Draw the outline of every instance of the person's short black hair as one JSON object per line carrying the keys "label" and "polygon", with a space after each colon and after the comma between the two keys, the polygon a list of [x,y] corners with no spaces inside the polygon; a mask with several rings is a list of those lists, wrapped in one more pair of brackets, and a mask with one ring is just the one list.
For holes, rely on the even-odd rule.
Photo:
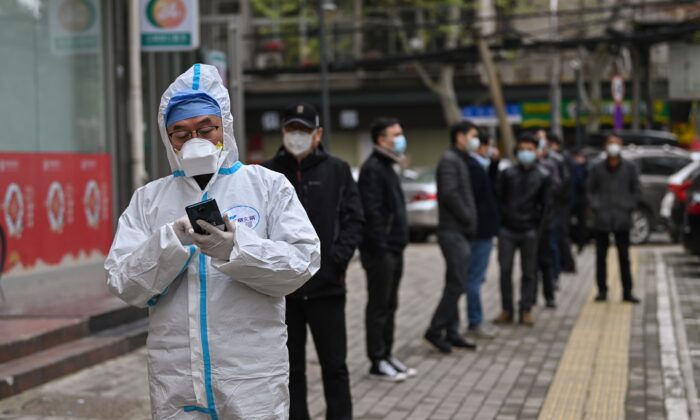
{"label": "person's short black hair", "polygon": [[530,143],[536,147],[538,147],[539,142],[533,134],[529,132],[524,132],[519,135],[516,141],[516,148],[521,144],[526,143]]}
{"label": "person's short black hair", "polygon": [[375,144],[377,143],[380,136],[384,134],[385,130],[389,127],[401,123],[397,118],[389,117],[380,117],[373,121],[370,127],[370,131],[372,139]]}
{"label": "person's short black hair", "polygon": [[455,145],[456,139],[458,134],[463,133],[467,133],[472,129],[476,129],[478,134],[479,128],[475,124],[468,120],[464,120],[452,125],[450,129],[450,136],[451,144]]}
{"label": "person's short black hair", "polygon": [[562,145],[562,140],[557,134],[550,132],[547,133],[547,140],[551,142],[560,145]]}

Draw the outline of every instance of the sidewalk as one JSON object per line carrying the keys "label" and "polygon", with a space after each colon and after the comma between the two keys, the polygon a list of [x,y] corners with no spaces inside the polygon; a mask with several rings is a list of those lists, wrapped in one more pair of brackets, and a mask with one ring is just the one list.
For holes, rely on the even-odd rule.
{"label": "sidewalk", "polygon": [[[447,356],[432,352],[421,339],[442,290],[443,262],[436,244],[411,245],[408,250],[397,325],[396,355],[419,370],[419,375],[400,384],[377,382],[367,377],[368,363],[365,356],[364,331],[365,277],[358,263],[352,263],[348,276],[349,291],[347,307],[349,358],[355,414],[356,419],[576,419],[580,418],[677,419],[665,414],[692,402],[685,396],[686,382],[680,371],[661,364],[660,325],[673,318],[673,306],[665,307],[659,301],[657,270],[673,272],[685,266],[686,271],[676,274],[680,302],[694,361],[700,361],[700,324],[693,316],[700,307],[700,282],[696,285],[689,278],[700,271],[700,264],[678,264],[676,260],[684,257],[676,247],[644,247],[634,251],[636,292],[643,300],[642,305],[635,306],[619,303],[617,277],[610,276],[611,298],[607,304],[592,303],[594,268],[592,249],[578,258],[578,275],[566,275],[561,279],[557,310],[550,311],[538,306],[535,312],[536,324],[534,328],[515,326],[503,328],[496,340],[481,340],[478,352],[457,351]],[[42,419],[91,418],[149,419],[148,393],[144,349],[128,355],[9,399],[0,401],[0,418]],[[314,418],[324,418],[325,407],[318,363],[310,343],[308,369],[310,411]],[[490,268],[483,298],[487,320],[496,315],[501,308],[497,282],[497,265],[494,260]],[[674,353],[666,337],[663,342],[667,361]],[[684,343],[675,341],[679,361]],[[674,265],[667,270],[666,261]],[[664,299],[673,300],[665,292]]]}

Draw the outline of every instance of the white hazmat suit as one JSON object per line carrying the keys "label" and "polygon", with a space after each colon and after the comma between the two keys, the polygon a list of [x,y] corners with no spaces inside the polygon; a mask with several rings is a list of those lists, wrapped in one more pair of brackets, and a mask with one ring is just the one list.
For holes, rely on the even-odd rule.
{"label": "white hazmat suit", "polygon": [[[318,270],[320,265],[320,241],[293,189],[284,176],[257,166],[244,166],[238,160],[228,93],[215,67],[196,64],[174,81],[163,95],[159,108],[158,121],[173,175],[153,181],[135,192],[130,204],[120,218],[115,239],[105,264],[110,290],[130,305],[149,307],[148,362],[152,416],[156,419],[283,419],[288,417],[288,359],[284,296],[296,290]],[[202,90],[214,98],[221,107],[224,141],[217,171],[205,189],[201,189],[193,178],[185,176],[167,135],[163,113],[174,94],[190,90]],[[172,222],[185,215],[185,206],[215,197],[221,211],[236,222],[235,243],[229,261],[210,259],[193,245],[183,246],[174,231]]]}

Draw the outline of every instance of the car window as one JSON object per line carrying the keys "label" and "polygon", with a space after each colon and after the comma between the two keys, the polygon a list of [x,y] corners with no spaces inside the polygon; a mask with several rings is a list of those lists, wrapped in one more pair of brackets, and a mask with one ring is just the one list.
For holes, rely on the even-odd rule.
{"label": "car window", "polygon": [[669,176],[677,172],[692,161],[688,158],[668,156],[651,156],[639,159],[639,164],[641,175],[652,175]]}

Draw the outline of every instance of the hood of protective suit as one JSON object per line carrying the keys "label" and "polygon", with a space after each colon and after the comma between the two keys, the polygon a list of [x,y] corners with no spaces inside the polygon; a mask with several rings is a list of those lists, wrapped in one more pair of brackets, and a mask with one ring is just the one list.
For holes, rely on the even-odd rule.
{"label": "hood of protective suit", "polygon": [[221,114],[224,137],[222,157],[219,161],[217,169],[231,167],[238,161],[239,156],[234,134],[233,124],[234,122],[231,110],[229,94],[217,70],[214,66],[203,64],[195,64],[176,79],[168,88],[162,96],[158,112],[158,122],[162,138],[171,168],[173,173],[182,173],[183,169],[169,140],[165,123],[165,111],[173,96],[181,92],[196,90],[202,90],[216,100],[221,110]]}

